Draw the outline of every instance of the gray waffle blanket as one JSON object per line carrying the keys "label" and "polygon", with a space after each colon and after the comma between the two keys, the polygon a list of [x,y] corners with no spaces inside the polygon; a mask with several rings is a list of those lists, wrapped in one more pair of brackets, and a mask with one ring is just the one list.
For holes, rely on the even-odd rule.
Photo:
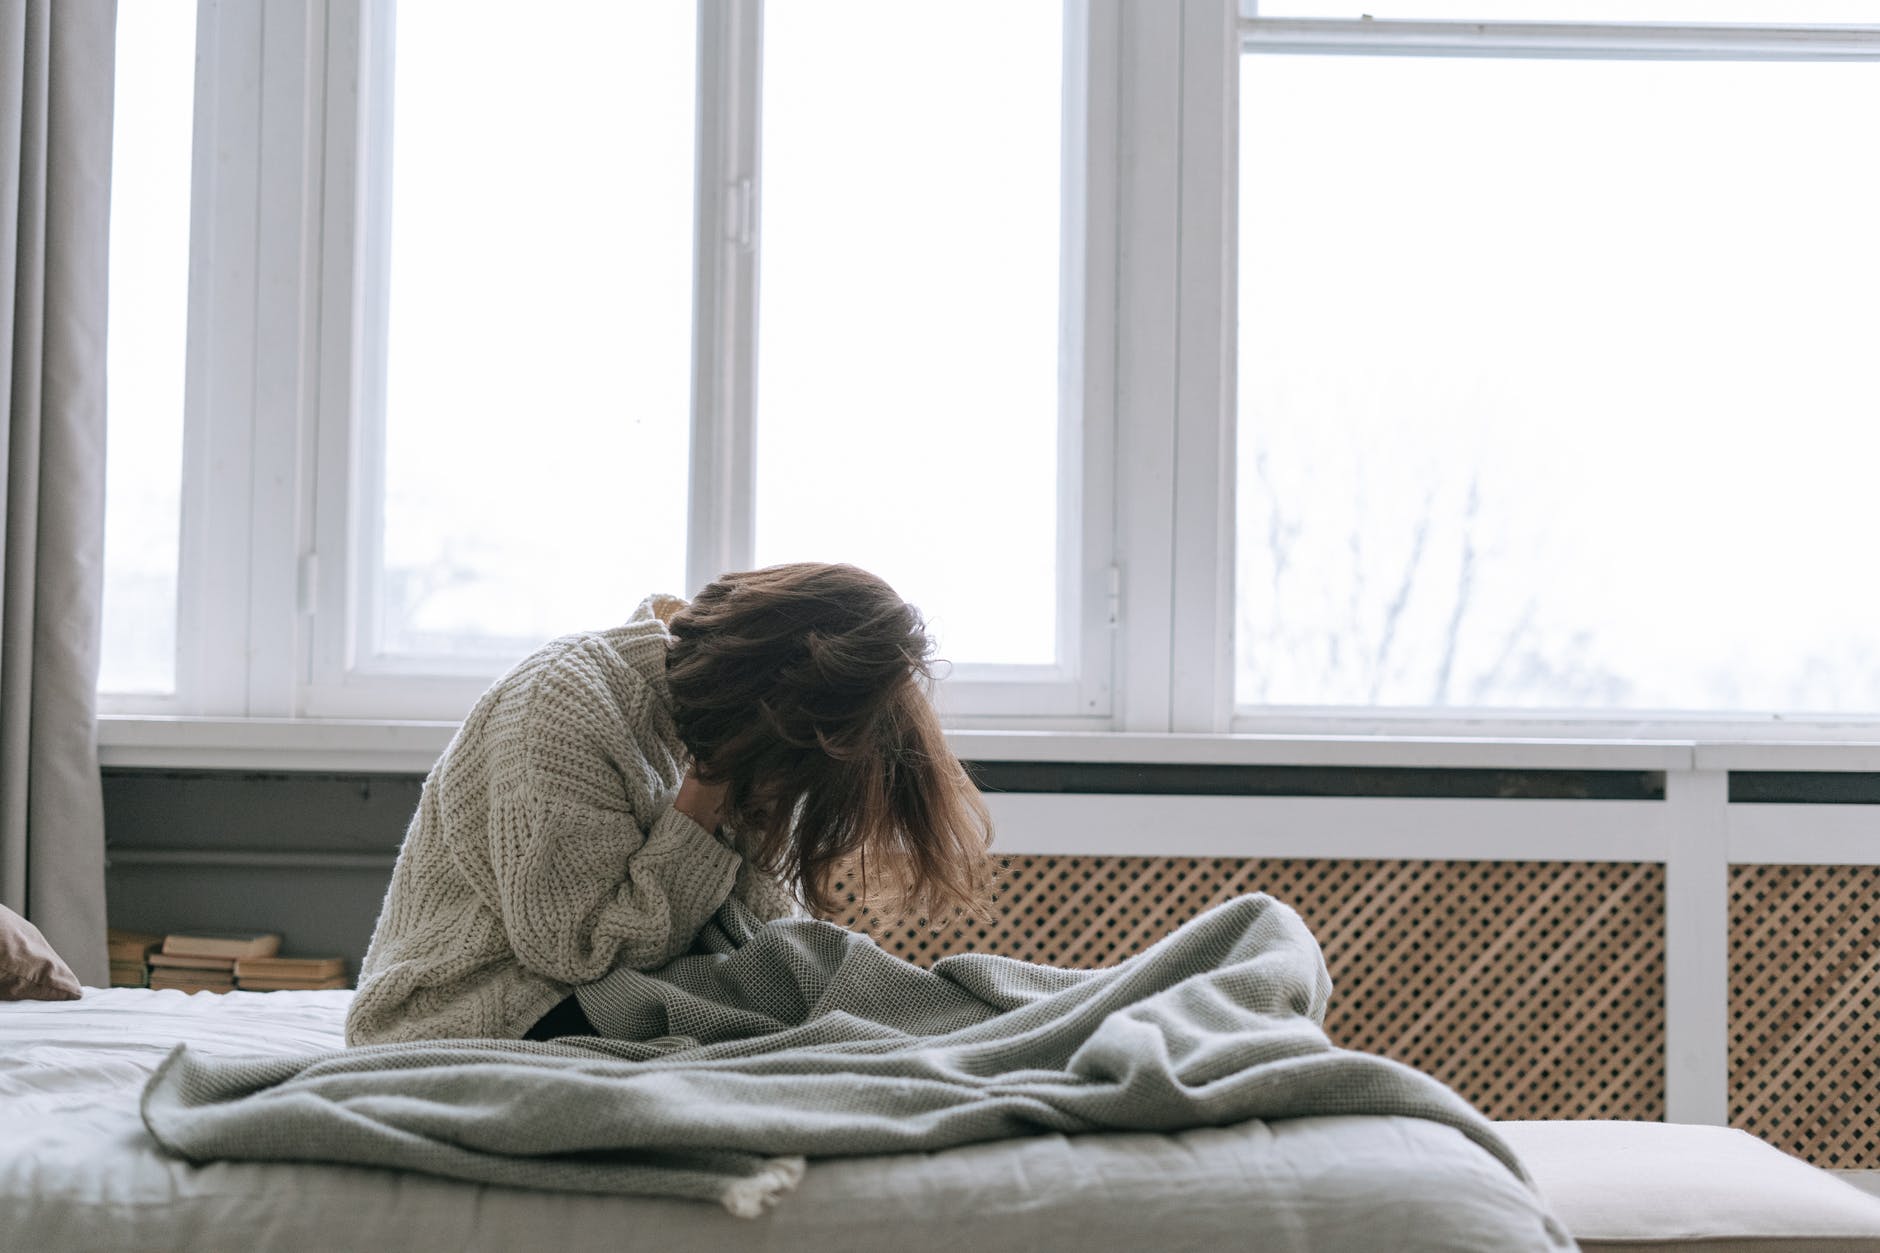
{"label": "gray waffle blanket", "polygon": [[762,926],[734,899],[707,926],[695,951],[654,972],[618,971],[579,994],[604,1039],[542,1043],[489,1040],[377,1045],[313,1055],[209,1059],[179,1045],[150,1080],[141,1103],[145,1124],[162,1146],[195,1162],[219,1159],[361,1163],[526,1188],[715,1199],[736,1215],[753,1216],[802,1177],[804,1158],[922,1151],[1041,1132],[1149,1132],[1314,1115],[1405,1115],[1452,1125],[1526,1180],[1521,1165],[1480,1114],[1436,1080],[1385,1058],[1333,1048],[1319,1026],[1331,987],[1318,945],[1295,913],[1269,897],[1251,894],[1219,905],[1113,969],[1065,970],[982,954],[952,955],[925,970],[884,953],[873,941],[826,922],[794,918]]}

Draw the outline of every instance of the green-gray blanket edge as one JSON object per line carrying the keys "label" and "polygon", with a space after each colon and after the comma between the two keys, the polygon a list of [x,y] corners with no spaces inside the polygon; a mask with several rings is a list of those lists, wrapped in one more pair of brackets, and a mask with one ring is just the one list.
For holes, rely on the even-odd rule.
{"label": "green-gray blanket edge", "polygon": [[619,971],[577,993],[602,1037],[552,1041],[463,1040],[371,1046],[299,1056],[205,1057],[180,1044],[149,1079],[141,1104],[144,1123],[161,1146],[190,1160],[314,1161],[390,1167],[479,1182],[547,1190],[710,1199],[752,1217],[799,1181],[807,1158],[925,1151],[1042,1132],[1166,1132],[1240,1122],[1326,1115],[1409,1115],[1453,1126],[1531,1185],[1521,1164],[1483,1116],[1437,1080],[1389,1059],[1333,1047],[1320,1026],[1332,986],[1318,944],[1291,908],[1257,893],[1222,903],[1114,968],[1073,971],[979,953],[953,954],[924,969],[886,954],[870,939],[826,922],[797,918],[760,925],[737,900],[726,902],[690,953],[653,972]]}

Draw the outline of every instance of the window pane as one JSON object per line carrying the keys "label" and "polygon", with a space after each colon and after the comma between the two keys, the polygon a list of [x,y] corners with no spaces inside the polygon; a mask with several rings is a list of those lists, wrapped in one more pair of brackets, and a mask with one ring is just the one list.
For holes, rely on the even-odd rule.
{"label": "window pane", "polygon": [[927,614],[945,657],[954,662],[1050,663],[1057,659],[1058,363],[1062,13],[1056,4],[982,0],[934,9],[861,0],[775,0],[766,6],[761,341],[758,394],[757,547],[760,564],[791,560],[849,561],[880,574]]}
{"label": "window pane", "polygon": [[1880,710],[1880,585],[1872,576],[1874,467],[1880,464],[1880,300],[1880,166],[1865,157],[1880,97],[1880,64],[1674,63],[1251,57],[1243,62],[1238,690],[1242,704],[1453,706],[1823,711]]}
{"label": "window pane", "polygon": [[520,20],[514,5],[483,0],[402,0],[396,11],[383,503],[376,641],[381,654],[515,656],[552,635],[619,622],[648,591],[683,591],[688,470],[695,9],[690,5],[541,0]]}
{"label": "window pane", "polygon": [[1258,11],[1261,17],[1350,18],[1369,17],[1382,20],[1443,20],[1706,24],[1880,24],[1880,0],[1260,0]]}
{"label": "window pane", "polygon": [[196,9],[194,4],[122,5],[117,22],[107,338],[107,503],[100,691],[159,695],[174,689],[182,445],[184,414],[191,162]]}

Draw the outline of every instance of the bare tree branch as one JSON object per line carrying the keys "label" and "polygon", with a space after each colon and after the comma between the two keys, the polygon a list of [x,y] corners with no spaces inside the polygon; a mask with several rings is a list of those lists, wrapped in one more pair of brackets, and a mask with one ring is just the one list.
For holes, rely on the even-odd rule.
{"label": "bare tree branch", "polygon": [[1434,492],[1426,494],[1424,505],[1412,538],[1411,550],[1394,596],[1386,608],[1372,669],[1369,698],[1371,704],[1377,704],[1389,656],[1395,642],[1398,628],[1412,592],[1428,539],[1434,507]]}
{"label": "bare tree branch", "polygon": [[1445,636],[1442,655],[1434,687],[1432,703],[1437,706],[1445,706],[1463,621],[1473,597],[1473,583],[1476,552],[1474,533],[1479,513],[1479,472],[1471,475],[1462,521],[1462,550],[1455,598]]}
{"label": "bare tree branch", "polygon": [[[1292,545],[1298,531],[1298,523],[1288,524],[1277,486],[1272,478],[1266,449],[1262,446],[1254,454],[1255,475],[1268,504],[1267,545],[1272,566],[1270,600],[1266,607],[1265,628],[1261,633],[1268,644],[1268,657],[1276,652],[1283,620],[1283,580],[1291,565]],[[1257,700],[1265,702],[1270,691],[1273,669],[1270,660],[1257,668],[1258,681]]]}

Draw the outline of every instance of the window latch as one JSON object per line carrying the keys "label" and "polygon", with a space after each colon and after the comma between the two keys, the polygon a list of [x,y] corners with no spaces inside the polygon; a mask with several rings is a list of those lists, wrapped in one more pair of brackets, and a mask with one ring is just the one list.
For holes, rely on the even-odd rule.
{"label": "window latch", "polygon": [[749,252],[755,247],[755,185],[750,177],[742,177],[733,182],[729,190],[726,218],[726,236],[736,244],[740,251]]}

